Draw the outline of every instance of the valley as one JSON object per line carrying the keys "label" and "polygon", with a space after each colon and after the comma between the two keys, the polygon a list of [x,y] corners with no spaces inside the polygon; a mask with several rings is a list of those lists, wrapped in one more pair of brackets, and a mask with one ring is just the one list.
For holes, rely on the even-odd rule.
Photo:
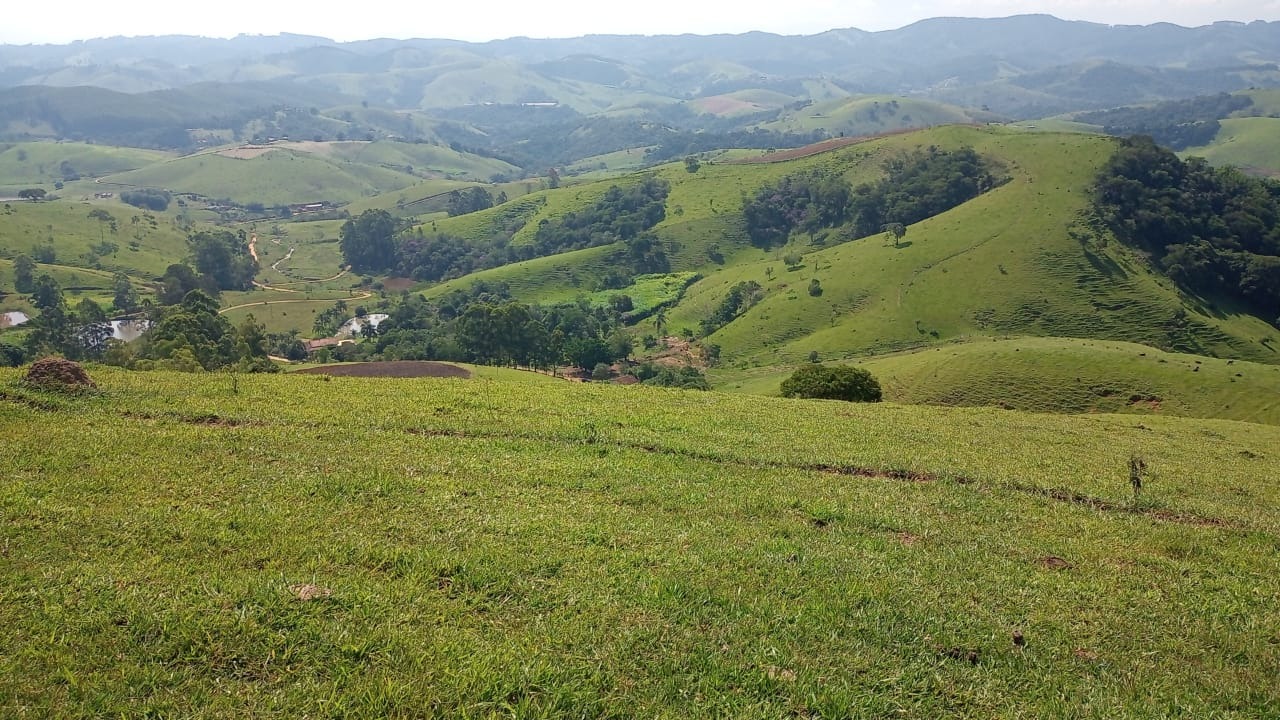
{"label": "valley", "polygon": [[335,41],[305,35],[98,39],[70,45],[0,48],[0,593],[0,715],[16,717],[1117,717],[1273,718],[1280,710],[1272,669],[1280,664],[1280,180],[1280,23],[1120,26],[1023,16],[988,20],[940,18],[889,31],[834,30],[816,35],[592,36],[568,39]]}

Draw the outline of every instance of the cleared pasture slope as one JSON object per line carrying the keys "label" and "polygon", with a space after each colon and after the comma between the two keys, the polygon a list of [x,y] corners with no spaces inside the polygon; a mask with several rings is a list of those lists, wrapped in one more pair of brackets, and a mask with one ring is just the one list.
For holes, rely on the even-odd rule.
{"label": "cleared pasture slope", "polygon": [[[789,401],[641,388],[446,380],[402,381],[247,376],[190,376],[95,370],[101,393],[68,399],[15,386],[16,371],[0,371],[0,467],[4,541],[0,714],[74,717],[156,714],[189,716],[732,717],[1269,717],[1280,712],[1273,670],[1280,662],[1280,485],[1280,428],[1229,422],[1109,416],[1063,417],[1004,411]],[[1130,512],[1126,461],[1141,452],[1151,469],[1143,502]]]}
{"label": "cleared pasture slope", "polygon": [[[895,403],[961,406],[992,406],[1035,412],[1078,413],[1117,413],[1229,419],[1280,425],[1280,366],[1172,353],[1130,343],[1063,338],[1020,337],[981,339],[866,359],[859,363],[880,381],[887,400]],[[712,378],[720,388],[737,392],[778,395],[780,382],[793,372],[790,368],[741,371],[713,371]]]}
{"label": "cleared pasture slope", "polygon": [[[883,139],[817,158],[869,152],[860,165],[873,165],[888,152],[931,144],[946,148],[967,144],[1005,164],[1012,181],[952,210],[910,226],[901,248],[877,236],[806,252],[802,267],[788,272],[777,252],[767,259],[732,265],[694,285],[668,319],[671,329],[696,329],[737,281],[754,280],[767,290],[765,300],[710,337],[731,367],[795,365],[815,351],[825,360],[876,355],[972,336],[1018,334],[1126,340],[1183,351],[1275,362],[1276,355],[1264,341],[1275,340],[1275,329],[1259,319],[1227,307],[1215,308],[1183,295],[1118,244],[1094,233],[1086,223],[1090,183],[1115,146],[1112,139],[1076,134],[1028,133],[998,129],[951,127]],[[804,290],[812,279],[818,279],[824,292],[815,298]]]}

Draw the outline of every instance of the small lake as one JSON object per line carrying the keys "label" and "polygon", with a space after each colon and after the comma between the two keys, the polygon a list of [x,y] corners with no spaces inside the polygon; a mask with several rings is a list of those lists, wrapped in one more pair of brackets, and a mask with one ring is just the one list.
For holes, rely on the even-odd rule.
{"label": "small lake", "polygon": [[130,342],[137,339],[149,328],[150,324],[146,319],[139,318],[135,319],[112,320],[110,323],[112,330],[112,338],[126,342]]}
{"label": "small lake", "polygon": [[[119,340],[130,342],[139,338],[148,328],[150,324],[145,318],[113,320],[110,323],[113,338]],[[0,312],[0,329],[22,325],[29,321],[31,317],[20,311]]]}
{"label": "small lake", "polygon": [[359,337],[366,322],[376,329],[389,315],[382,313],[371,313],[362,318],[353,318],[344,323],[338,330],[336,334],[337,337]]}
{"label": "small lake", "polygon": [[18,311],[0,312],[0,329],[17,326],[28,322],[30,318],[24,312]]}

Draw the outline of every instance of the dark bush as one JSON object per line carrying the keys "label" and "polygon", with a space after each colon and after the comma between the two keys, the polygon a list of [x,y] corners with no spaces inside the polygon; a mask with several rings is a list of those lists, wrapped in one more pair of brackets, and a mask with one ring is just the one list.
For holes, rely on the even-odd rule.
{"label": "dark bush", "polygon": [[853,402],[879,402],[882,398],[881,388],[877,380],[866,369],[850,366],[827,366],[812,364],[798,368],[780,387],[783,397],[811,399],[829,399]]}

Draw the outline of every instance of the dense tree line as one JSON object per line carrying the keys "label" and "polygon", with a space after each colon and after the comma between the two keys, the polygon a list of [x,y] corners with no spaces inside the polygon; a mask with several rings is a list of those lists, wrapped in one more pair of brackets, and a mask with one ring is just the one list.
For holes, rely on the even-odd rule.
{"label": "dense tree line", "polygon": [[406,295],[388,313],[388,318],[379,325],[377,335],[362,349],[367,356],[390,360],[441,360],[547,368],[563,363],[587,368],[625,358],[632,350],[630,338],[621,329],[621,314],[612,308],[596,308],[581,302],[547,307],[524,304],[512,299],[505,285],[477,284],[428,301],[420,295]]}
{"label": "dense tree line", "polygon": [[992,169],[971,147],[949,151],[932,146],[926,150],[919,150],[894,157],[884,162],[885,178],[853,188],[840,175],[815,171],[794,174],[761,188],[752,196],[745,199],[743,212],[748,234],[754,244],[765,248],[784,243],[797,230],[810,233],[851,223],[855,235],[861,237],[879,232],[891,224],[908,225],[948,210],[993,188],[1001,182]]}
{"label": "dense tree line", "polygon": [[856,236],[865,236],[880,232],[887,224],[898,223],[906,226],[949,210],[999,185],[1004,180],[997,176],[994,169],[969,146],[949,151],[932,146],[925,150],[918,150],[889,159],[884,166],[886,174],[880,181],[859,186],[853,190],[850,211]]}
{"label": "dense tree line", "polygon": [[204,230],[188,236],[188,245],[192,254],[194,269],[209,280],[217,290],[249,290],[259,269],[258,263],[249,252],[248,239],[243,231],[233,232],[226,230]]}
{"label": "dense tree line", "polygon": [[1215,138],[1221,127],[1219,119],[1228,117],[1233,113],[1253,105],[1253,100],[1248,95],[1220,94],[1163,102],[1151,107],[1126,107],[1080,114],[1076,118],[1082,122],[1101,125],[1106,133],[1119,136],[1143,135],[1152,137],[1155,142],[1175,150],[1207,144]]}
{"label": "dense tree line", "polygon": [[709,335],[744,313],[762,299],[764,295],[762,286],[754,281],[743,281],[732,286],[712,315],[701,322],[701,331],[703,336]]}
{"label": "dense tree line", "polygon": [[1124,140],[1099,177],[1095,189],[1095,208],[1117,237],[1151,253],[1161,269],[1186,289],[1244,300],[1266,319],[1280,324],[1280,182],[1251,178],[1232,168],[1213,169],[1200,157],[1184,161],[1143,135]]}
{"label": "dense tree line", "polygon": [[656,177],[647,177],[641,182],[625,189],[618,186],[611,186],[596,204],[580,212],[571,212],[556,220],[543,220],[533,239],[537,257],[634,239],[639,234],[653,227],[665,219],[665,202],[670,189],[669,183]]}
{"label": "dense tree line", "polygon": [[188,293],[178,305],[154,308],[149,318],[150,326],[134,347],[122,346],[107,358],[108,362],[138,369],[171,369],[191,372],[232,368],[252,372],[276,372],[279,368],[268,359],[268,340],[265,328],[250,315],[238,326],[234,326],[221,314],[216,300],[199,289]]}
{"label": "dense tree line", "polygon": [[477,212],[494,206],[494,199],[487,190],[481,187],[474,187],[463,190],[454,190],[447,195],[446,208],[448,215],[452,217]]}
{"label": "dense tree line", "polygon": [[[212,370],[233,366],[250,371],[274,371],[278,369],[269,361],[266,329],[250,316],[237,329],[221,314],[216,300],[198,289],[190,292],[175,306],[152,306],[147,319],[148,328],[137,343],[130,345],[113,339],[113,328],[105,310],[91,299],[84,298],[73,308],[68,306],[58,284],[48,275],[41,275],[34,283],[30,299],[38,312],[30,322],[24,347],[5,345],[0,361],[15,365],[27,360],[54,354],[75,360],[92,360],[141,369]],[[126,294],[118,287],[117,295]]]}
{"label": "dense tree line", "polygon": [[160,212],[167,209],[172,199],[171,195],[168,191],[148,188],[121,191],[120,198],[123,202],[136,207]]}
{"label": "dense tree line", "polygon": [[670,184],[655,178],[648,178],[632,187],[611,186],[597,203],[583,210],[540,223],[531,243],[514,247],[509,240],[524,221],[524,213],[513,207],[518,222],[505,223],[498,219],[499,232],[485,240],[472,242],[444,234],[425,234],[422,229],[398,234],[395,219],[383,210],[370,210],[347,222],[340,231],[340,248],[347,263],[360,272],[394,272],[400,276],[429,281],[448,280],[486,269],[543,256],[620,242],[624,244],[616,259],[629,275],[666,271],[668,264],[660,242],[646,232],[665,218],[665,203]]}
{"label": "dense tree line", "polygon": [[800,367],[789,377],[781,383],[780,391],[783,397],[809,399],[827,399],[851,402],[880,402],[882,398],[882,390],[877,380],[866,369],[847,365],[829,366],[811,364]]}
{"label": "dense tree line", "polygon": [[850,211],[851,188],[841,175],[813,171],[785,176],[775,184],[765,186],[744,202],[743,214],[749,236],[753,244],[765,248],[785,243],[792,232],[798,229],[809,233],[843,224],[848,220]]}
{"label": "dense tree line", "polygon": [[106,351],[112,335],[112,329],[105,311],[91,299],[84,298],[73,308],[67,304],[59,286],[51,276],[44,274],[35,279],[31,287],[30,301],[38,312],[27,325],[29,329],[21,357],[11,349],[6,353],[10,362],[15,359],[19,361],[55,354],[74,360],[100,360]]}

